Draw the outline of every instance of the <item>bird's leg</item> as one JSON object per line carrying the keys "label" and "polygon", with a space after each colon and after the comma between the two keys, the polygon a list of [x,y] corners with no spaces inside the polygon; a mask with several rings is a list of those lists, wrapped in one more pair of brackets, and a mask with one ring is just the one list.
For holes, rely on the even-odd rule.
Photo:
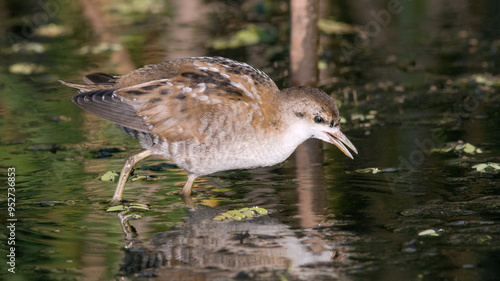
{"label": "bird's leg", "polygon": [[191,188],[195,179],[197,178],[197,175],[193,174],[189,173],[191,174],[188,174],[188,178],[185,184],[180,193],[183,197],[190,196],[191,192]]}
{"label": "bird's leg", "polygon": [[188,174],[188,179],[185,184],[180,193],[181,197],[188,207],[193,208],[194,208],[194,204],[191,197],[191,188],[195,179],[197,178],[197,176],[193,174]]}
{"label": "bird's leg", "polygon": [[118,184],[112,199],[110,203],[117,204],[121,202],[126,182],[130,174],[133,167],[141,160],[151,155],[152,154],[150,150],[146,150],[137,154],[127,157],[122,168],[119,179]]}

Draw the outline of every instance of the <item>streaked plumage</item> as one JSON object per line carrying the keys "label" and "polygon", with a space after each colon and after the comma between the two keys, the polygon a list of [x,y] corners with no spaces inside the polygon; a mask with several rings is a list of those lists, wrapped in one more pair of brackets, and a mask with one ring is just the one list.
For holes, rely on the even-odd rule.
{"label": "streaked plumage", "polygon": [[80,90],[80,94],[73,97],[73,102],[87,111],[117,124],[129,135],[139,140],[145,151],[126,159],[113,200],[114,203],[121,201],[125,183],[130,171],[137,162],[150,155],[160,155],[175,162],[179,167],[189,172],[188,180],[181,193],[186,196],[190,194],[192,183],[196,177],[232,169],[243,169],[274,165],[285,160],[299,144],[312,136],[337,145],[346,155],[353,158],[344,144],[357,153],[355,148],[339,129],[340,118],[335,102],[321,90],[308,87],[296,87],[280,91],[273,81],[264,73],[246,64],[219,57],[199,57],[195,58],[182,58],[144,67],[122,76],[95,73],[83,77],[87,84],[61,83]]}

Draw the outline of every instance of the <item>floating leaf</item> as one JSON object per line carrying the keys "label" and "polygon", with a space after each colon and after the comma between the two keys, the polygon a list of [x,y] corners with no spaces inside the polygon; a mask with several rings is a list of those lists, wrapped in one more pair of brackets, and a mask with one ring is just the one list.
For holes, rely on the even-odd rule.
{"label": "floating leaf", "polygon": [[147,205],[143,204],[135,203],[131,203],[131,204],[127,206],[123,205],[119,205],[110,207],[105,211],[108,212],[120,212],[137,211],[145,211],[149,210],[149,207]]}
{"label": "floating leaf", "polygon": [[121,205],[116,205],[118,206],[113,206],[108,208],[106,211],[107,212],[120,212],[125,210],[125,206]]}
{"label": "floating leaf", "polygon": [[144,204],[135,203],[132,203],[129,205],[129,209],[144,210],[149,210],[149,206],[148,206]]}
{"label": "floating leaf", "polygon": [[141,180],[145,180],[148,179],[148,176],[144,175],[138,175],[131,178],[132,183],[133,182]]}
{"label": "floating leaf", "polygon": [[133,213],[132,214],[128,214],[124,216],[123,215],[123,219],[139,219],[143,216]]}
{"label": "floating leaf", "polygon": [[478,75],[472,75],[469,79],[468,83],[473,84],[481,85],[486,86],[495,86],[500,84],[500,79],[496,76],[480,74],[476,74]]}
{"label": "floating leaf", "polygon": [[466,153],[470,154],[474,154],[476,151],[476,147],[470,144],[471,143],[466,143],[464,146],[463,151]]}
{"label": "floating leaf", "polygon": [[439,148],[435,148],[431,150],[431,152],[444,153],[454,152],[455,153],[478,154],[483,153],[483,151],[475,146],[469,143],[464,143],[463,141],[460,141],[456,142],[450,142]]}
{"label": "floating leaf", "polygon": [[485,173],[491,173],[495,174],[499,172],[500,172],[500,164],[498,163],[488,162],[490,163],[483,163],[472,166],[472,168],[476,170],[476,172]]}
{"label": "floating leaf", "polygon": [[432,236],[437,237],[435,236],[440,236],[438,232],[437,232],[433,229],[428,229],[423,231],[422,231],[418,233],[418,236]]}
{"label": "floating leaf", "polygon": [[485,235],[480,237],[477,239],[477,243],[478,242],[482,244],[489,241],[490,240],[492,240],[492,237],[489,235]]}
{"label": "floating leaf", "polygon": [[478,164],[471,167],[475,169],[476,169],[477,172],[485,172],[485,169],[490,165],[483,163],[482,164]]}
{"label": "floating leaf", "polygon": [[268,211],[266,209],[255,206],[256,207],[252,207],[251,210],[259,214],[264,215],[268,214]]}
{"label": "floating leaf", "polygon": [[212,219],[218,221],[230,220],[243,221],[247,219],[248,218],[252,218],[256,216],[262,215],[266,215],[268,212],[266,209],[258,207],[254,207],[250,208],[243,208],[239,210],[234,210],[228,211],[217,216]]}
{"label": "floating leaf", "polygon": [[115,172],[111,171],[109,171],[107,172],[99,178],[99,180],[107,182],[113,182],[118,178],[119,174]]}
{"label": "floating leaf", "polygon": [[248,208],[244,208],[240,210],[240,211],[245,217],[250,218],[254,216],[253,212]]}

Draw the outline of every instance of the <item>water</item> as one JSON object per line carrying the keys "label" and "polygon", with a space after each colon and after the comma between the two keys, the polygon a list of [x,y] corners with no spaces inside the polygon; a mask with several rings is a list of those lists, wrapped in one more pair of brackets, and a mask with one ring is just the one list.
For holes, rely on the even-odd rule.
{"label": "water", "polygon": [[[499,163],[500,118],[499,113],[497,51],[496,6],[486,0],[472,6],[460,0],[451,7],[431,1],[401,2],[402,10],[378,21],[370,11],[387,16],[388,5],[380,1],[365,5],[350,1],[325,5],[323,19],[344,21],[369,31],[363,38],[351,32],[323,35],[321,87],[339,100],[345,121],[342,129],[360,152],[352,161],[331,145],[311,142],[282,164],[273,167],[220,173],[198,179],[194,184],[196,210],[189,210],[177,194],[186,179],[186,173],[158,158],[141,161],[134,173],[138,180],[128,182],[124,196],[128,203],[148,204],[149,211],[105,212],[117,183],[97,180],[108,171],[119,171],[125,157],[141,148],[112,124],[83,112],[69,101],[74,92],[58,83],[58,79],[77,82],[83,74],[95,71],[122,73],[143,65],[185,55],[221,55],[250,63],[267,72],[281,87],[287,84],[288,4],[280,1],[247,3],[152,1],[142,5],[110,3],[87,6],[85,1],[70,3],[59,1],[0,2],[2,40],[0,78],[0,181],[7,186],[9,168],[15,168],[15,209],[9,217],[7,188],[2,189],[0,215],[2,223],[0,277],[6,280],[161,280],[168,278],[175,280],[376,280],[496,280],[500,261],[498,172],[475,173],[474,164]],[[211,219],[220,213],[257,205],[270,213],[245,221],[216,222]],[[461,140],[482,149],[481,154],[429,152],[433,149]],[[9,273],[6,256],[12,253],[7,241],[12,232],[15,240],[15,274]],[[15,220],[13,233],[7,226]]]}

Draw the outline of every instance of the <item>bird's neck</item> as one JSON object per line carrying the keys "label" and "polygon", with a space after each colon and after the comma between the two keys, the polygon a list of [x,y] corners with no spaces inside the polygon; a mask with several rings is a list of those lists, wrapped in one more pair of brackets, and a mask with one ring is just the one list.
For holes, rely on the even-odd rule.
{"label": "bird's neck", "polygon": [[297,113],[296,110],[298,101],[292,98],[288,100],[286,97],[279,102],[279,108],[277,118],[277,123],[279,123],[281,132],[280,135],[280,143],[284,150],[291,151],[290,153],[294,151],[298,145],[302,143],[306,140],[312,137],[309,126],[307,126],[306,122],[301,117],[297,117]]}

